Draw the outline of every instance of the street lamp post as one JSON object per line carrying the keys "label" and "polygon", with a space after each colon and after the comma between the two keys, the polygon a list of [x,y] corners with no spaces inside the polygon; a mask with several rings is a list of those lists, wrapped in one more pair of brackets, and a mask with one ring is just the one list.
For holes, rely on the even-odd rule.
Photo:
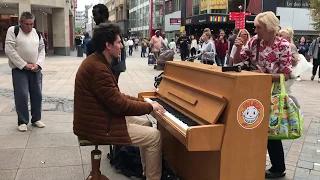
{"label": "street lamp post", "polygon": [[243,8],[242,5],[239,5],[238,9],[239,7],[239,19],[238,23],[239,27],[238,26],[239,30],[241,28],[240,24],[241,22],[241,12]]}

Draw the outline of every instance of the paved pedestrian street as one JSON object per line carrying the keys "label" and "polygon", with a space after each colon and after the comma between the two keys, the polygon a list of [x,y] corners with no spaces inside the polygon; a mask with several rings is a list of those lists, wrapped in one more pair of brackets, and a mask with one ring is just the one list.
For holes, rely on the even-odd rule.
{"label": "paved pedestrian street", "polygon": [[[90,151],[95,147],[79,147],[77,137],[73,134],[72,123],[74,81],[77,70],[80,64],[84,58],[80,58],[73,56],[68,57],[56,56],[51,56],[47,57],[43,71],[43,114],[42,121],[47,124],[44,129],[33,128],[29,124],[27,132],[22,133],[17,130],[17,118],[14,104],[12,87],[11,70],[8,65],[6,57],[0,55],[0,180],[78,180],[85,179],[88,175],[90,171]],[[294,94],[300,102],[305,116],[304,129],[304,135],[300,139],[287,141],[283,141],[286,156],[287,176],[282,179],[312,180],[320,180],[320,103],[318,98],[320,97],[320,84],[316,81],[310,81],[310,72],[301,75],[303,81],[295,83],[292,89]],[[123,93],[135,96],[140,92],[145,91],[153,91],[154,77],[160,73],[147,64],[147,58],[139,58],[140,53],[134,50],[134,56],[127,59],[127,71],[121,74],[119,84],[120,88]],[[107,158],[108,146],[101,146],[102,153],[102,164],[101,169],[104,174],[112,180],[126,180],[129,179],[115,171],[115,169],[111,167]],[[265,165],[270,166],[268,160]]]}

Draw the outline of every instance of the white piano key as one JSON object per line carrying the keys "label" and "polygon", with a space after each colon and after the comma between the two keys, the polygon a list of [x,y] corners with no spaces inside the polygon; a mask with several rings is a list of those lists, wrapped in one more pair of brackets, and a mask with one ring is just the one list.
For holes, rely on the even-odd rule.
{"label": "white piano key", "polygon": [[153,101],[149,98],[145,98],[143,99],[147,102],[151,102]]}
{"label": "white piano key", "polygon": [[[188,125],[184,123],[177,118],[167,111],[163,114],[169,119],[173,121],[177,124],[182,128],[185,130],[189,129],[188,128]],[[143,99],[147,102],[154,102],[149,98],[145,98]]]}

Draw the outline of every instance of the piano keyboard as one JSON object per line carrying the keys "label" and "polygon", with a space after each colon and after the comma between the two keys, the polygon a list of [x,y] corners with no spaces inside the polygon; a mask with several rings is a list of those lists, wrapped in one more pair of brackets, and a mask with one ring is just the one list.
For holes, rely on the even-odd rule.
{"label": "piano keyboard", "polygon": [[144,100],[148,102],[155,101],[162,105],[167,111],[163,114],[168,117],[167,118],[171,120],[177,124],[182,128],[185,130],[186,130],[191,126],[195,126],[199,125],[199,124],[181,113],[170,106],[161,100],[157,98],[144,98]]}

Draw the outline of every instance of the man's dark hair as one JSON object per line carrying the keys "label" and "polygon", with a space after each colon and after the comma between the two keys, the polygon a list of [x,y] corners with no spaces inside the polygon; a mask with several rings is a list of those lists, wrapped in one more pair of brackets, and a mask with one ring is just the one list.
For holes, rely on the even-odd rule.
{"label": "man's dark hair", "polygon": [[106,43],[114,44],[114,43],[116,39],[117,35],[121,36],[121,28],[117,25],[113,23],[107,22],[109,23],[102,23],[97,26],[94,30],[92,40],[93,45],[95,48],[97,53],[98,52],[102,52],[104,51],[106,47]]}
{"label": "man's dark hair", "polygon": [[102,4],[98,4],[94,6],[93,5],[93,9],[98,9],[98,11],[100,15],[105,17],[106,20],[110,19],[109,18],[109,11],[107,7],[105,6],[107,5]]}
{"label": "man's dark hair", "polygon": [[233,34],[238,35],[238,34],[240,31],[240,29],[239,28],[235,28],[233,31]]}

